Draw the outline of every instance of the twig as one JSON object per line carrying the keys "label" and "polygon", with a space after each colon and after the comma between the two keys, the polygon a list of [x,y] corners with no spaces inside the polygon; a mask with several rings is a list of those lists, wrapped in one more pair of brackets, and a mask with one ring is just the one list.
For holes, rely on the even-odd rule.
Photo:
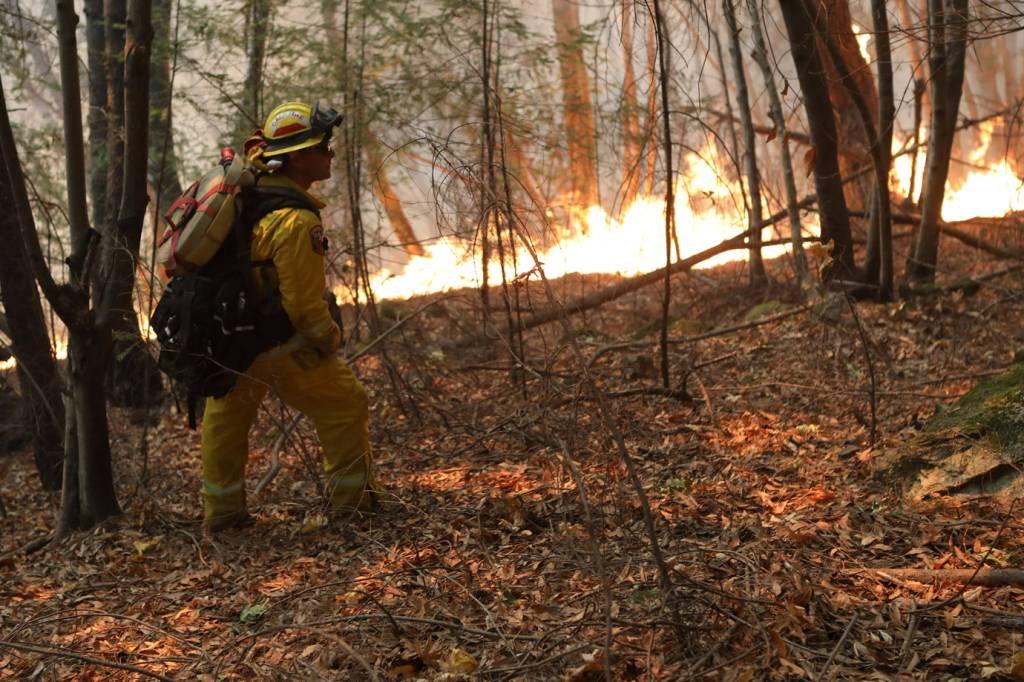
{"label": "twig", "polygon": [[18,650],[41,654],[47,656],[53,656],[72,659],[95,665],[120,669],[167,682],[172,682],[172,678],[164,676],[158,673],[140,667],[108,660],[96,658],[73,651],[57,648],[44,647],[20,642],[0,641],[0,646]]}
{"label": "twig", "polygon": [[870,351],[870,344],[863,326],[851,297],[844,293],[844,297],[846,301],[856,325],[861,343],[869,375],[870,387],[869,392],[871,413],[870,436],[870,447],[874,448],[877,437],[877,384],[873,362]]}
{"label": "twig", "polygon": [[373,682],[377,682],[379,678],[376,672],[360,654],[354,650],[355,649],[340,637],[326,632],[321,632],[322,635],[325,636],[339,646],[365,670]]}
{"label": "twig", "polygon": [[18,556],[24,554],[26,555],[31,554],[41,549],[51,542],[55,538],[52,532],[32,540],[18,548],[9,551],[0,556],[0,565],[12,560]]}
{"label": "twig", "polygon": [[613,679],[610,663],[611,646],[613,633],[611,624],[613,601],[606,568],[600,545],[591,507],[582,477],[575,463],[572,459],[567,444],[559,438],[558,442],[563,452],[563,461],[570,473],[576,485],[584,512],[584,516],[590,542],[591,551],[604,597],[605,638],[603,644],[603,665],[605,676],[608,681]]}
{"label": "twig", "polygon": [[854,625],[858,619],[859,615],[855,612],[853,616],[846,626],[840,638],[830,653],[818,677],[819,682],[826,679],[826,675],[842,646],[849,635]]}
{"label": "twig", "polygon": [[[765,325],[791,317],[807,311],[813,306],[809,304],[751,321],[722,327],[696,335],[669,339],[669,345],[677,345],[691,343]],[[639,341],[633,341],[604,346],[598,349],[588,362],[588,368],[592,367],[598,358],[609,352],[649,346],[649,342]]]}
{"label": "twig", "polygon": [[[909,568],[872,568],[850,569],[850,572],[866,572],[906,580],[912,580],[918,582],[929,582],[935,580],[941,580],[967,586],[973,585],[989,587],[1018,586],[1024,586],[1024,569],[1007,569],[987,568],[979,567],[972,569],[931,569]],[[948,600],[941,605],[947,605],[951,602]]]}
{"label": "twig", "polygon": [[537,662],[516,666],[477,671],[477,675],[483,677],[498,674],[519,673],[526,670],[538,668],[585,649],[594,646],[588,643],[585,643],[571,648],[563,652],[556,654]]}
{"label": "twig", "polygon": [[912,603],[907,630],[900,654],[899,672],[909,672],[907,669],[912,648],[912,643],[920,621],[920,617],[916,610],[916,603]]}

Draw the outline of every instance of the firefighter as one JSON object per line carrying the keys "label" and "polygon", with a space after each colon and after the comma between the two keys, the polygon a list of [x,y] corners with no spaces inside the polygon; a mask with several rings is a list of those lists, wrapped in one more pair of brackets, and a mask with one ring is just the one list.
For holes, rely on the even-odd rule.
{"label": "firefighter", "polygon": [[[348,366],[336,356],[342,334],[330,314],[325,296],[326,286],[324,257],[327,245],[319,215],[310,209],[284,208],[266,215],[252,228],[251,261],[273,261],[261,286],[274,286],[296,333],[290,340],[260,355],[224,398],[207,398],[202,438],[204,526],[213,532],[248,523],[245,492],[245,468],[248,455],[248,434],[264,396],[269,390],[312,420],[324,451],[324,466],[332,508],[343,510],[369,510],[375,503],[371,450],[368,437],[368,404],[366,391]],[[325,205],[307,192],[313,183],[330,178],[333,153],[330,136],[342,118],[337,112],[317,101],[312,107],[302,102],[286,102],[271,111],[262,130],[262,140],[246,152],[257,166],[270,170],[258,179],[259,187],[284,187],[301,191],[318,210]]]}

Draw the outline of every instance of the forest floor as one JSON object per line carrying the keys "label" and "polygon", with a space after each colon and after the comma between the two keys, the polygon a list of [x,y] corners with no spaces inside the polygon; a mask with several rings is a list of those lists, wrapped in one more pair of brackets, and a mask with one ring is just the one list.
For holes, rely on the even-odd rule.
{"label": "forest floor", "polygon": [[[283,445],[281,473],[258,496],[251,491],[268,469],[286,412],[269,399],[253,434],[248,482],[255,525],[209,537],[202,533],[198,436],[173,409],[112,413],[118,487],[124,514],[112,522],[26,556],[12,551],[52,529],[59,500],[40,491],[29,452],[0,459],[0,655],[0,677],[24,679],[510,679],[876,679],[885,680],[1024,679],[1024,586],[978,587],[938,579],[922,582],[864,569],[1024,567],[1024,509],[984,496],[933,497],[914,507],[904,502],[894,481],[876,471],[880,455],[913,437],[936,408],[953,402],[983,377],[1010,364],[1024,337],[1021,271],[990,280],[976,295],[947,294],[888,304],[831,305],[701,340],[692,337],[748,320],[757,302],[765,319],[798,306],[799,294],[786,288],[749,291],[742,266],[732,265],[674,278],[672,335],[671,374],[676,394],[660,394],[658,335],[661,288],[649,287],[571,319],[574,339],[637,471],[632,479],[607,420],[582,382],[580,362],[558,322],[525,333],[527,368],[512,368],[503,341],[457,350],[443,344],[479,327],[478,297],[470,292],[381,306],[384,323],[417,313],[354,365],[372,395],[371,434],[386,501],[380,514],[332,518],[319,503],[316,439],[304,422]],[[953,242],[943,242],[944,281],[1006,267]],[[615,278],[575,277],[555,284],[567,291],[591,290]],[[871,446],[870,373],[877,383],[877,441]],[[524,305],[545,301],[540,286],[518,290]],[[778,281],[789,277],[787,260],[768,264]],[[655,536],[644,519],[645,497]]]}

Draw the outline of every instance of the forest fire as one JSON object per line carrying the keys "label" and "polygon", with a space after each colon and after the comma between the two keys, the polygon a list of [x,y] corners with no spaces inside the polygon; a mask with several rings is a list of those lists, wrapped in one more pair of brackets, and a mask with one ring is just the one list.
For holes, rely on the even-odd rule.
{"label": "forest fire", "polygon": [[[640,197],[615,218],[598,206],[591,206],[578,224],[553,247],[538,255],[547,277],[560,277],[570,273],[590,274],[603,273],[631,276],[657,269],[665,264],[665,202],[663,197]],[[739,185],[721,176],[719,169],[726,166],[707,148],[702,154],[687,153],[683,170],[676,182],[675,218],[680,253],[672,255],[679,258],[697,253],[741,232],[747,224]],[[458,288],[479,286],[482,280],[478,253],[463,244],[442,240],[426,247],[426,255],[412,258],[399,274],[383,269],[372,278],[373,291],[382,299],[396,299]],[[532,271],[533,259],[524,247],[515,254],[515,272],[506,272],[509,280]],[[703,262],[697,267],[708,267],[748,258],[744,250],[734,250]],[[785,245],[764,248],[765,255],[771,257],[785,252]],[[492,266],[491,282],[501,277],[496,266]]]}
{"label": "forest fire", "polygon": [[[966,173],[962,174],[960,181],[947,180],[941,218],[947,222],[965,220],[978,217],[1001,217],[1012,212],[1024,210],[1024,181],[1005,159],[988,166],[983,165],[988,156],[996,123],[988,120],[979,126],[979,138],[974,150],[969,154]],[[894,158],[892,181],[892,189],[905,197],[912,191],[910,186],[912,155],[904,154]],[[919,197],[926,166],[924,151],[916,155],[914,190],[915,198]],[[922,140],[927,140],[927,130],[922,127],[918,137]],[[904,145],[894,140],[894,153]]]}

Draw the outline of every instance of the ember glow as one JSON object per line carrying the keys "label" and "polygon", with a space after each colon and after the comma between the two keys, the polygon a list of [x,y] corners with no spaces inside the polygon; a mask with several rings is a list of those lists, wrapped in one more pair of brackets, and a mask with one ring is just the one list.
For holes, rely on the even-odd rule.
{"label": "ember glow", "polygon": [[[665,202],[663,197],[643,197],[636,200],[616,219],[598,206],[590,207],[558,245],[538,255],[546,275],[554,279],[570,273],[590,274],[603,273],[631,276],[655,270],[665,265]],[[717,169],[725,167],[725,162],[706,149],[701,155],[691,153],[686,156],[683,170],[676,182],[675,219],[681,253],[672,255],[674,260],[698,253],[742,232],[748,226],[739,185],[722,177]],[[399,273],[381,269],[372,280],[374,292],[382,299],[399,299],[438,291],[479,286],[482,280],[478,252],[460,243],[443,240],[427,246],[425,256],[412,258]],[[524,247],[516,253],[514,273],[510,264],[506,263],[506,273],[509,280],[531,273],[535,262]],[[707,267],[747,258],[746,250],[733,250],[703,262],[696,267]],[[764,256],[771,257],[785,253],[787,246],[773,246],[764,248]],[[500,278],[500,269],[494,264],[490,281]]]}

